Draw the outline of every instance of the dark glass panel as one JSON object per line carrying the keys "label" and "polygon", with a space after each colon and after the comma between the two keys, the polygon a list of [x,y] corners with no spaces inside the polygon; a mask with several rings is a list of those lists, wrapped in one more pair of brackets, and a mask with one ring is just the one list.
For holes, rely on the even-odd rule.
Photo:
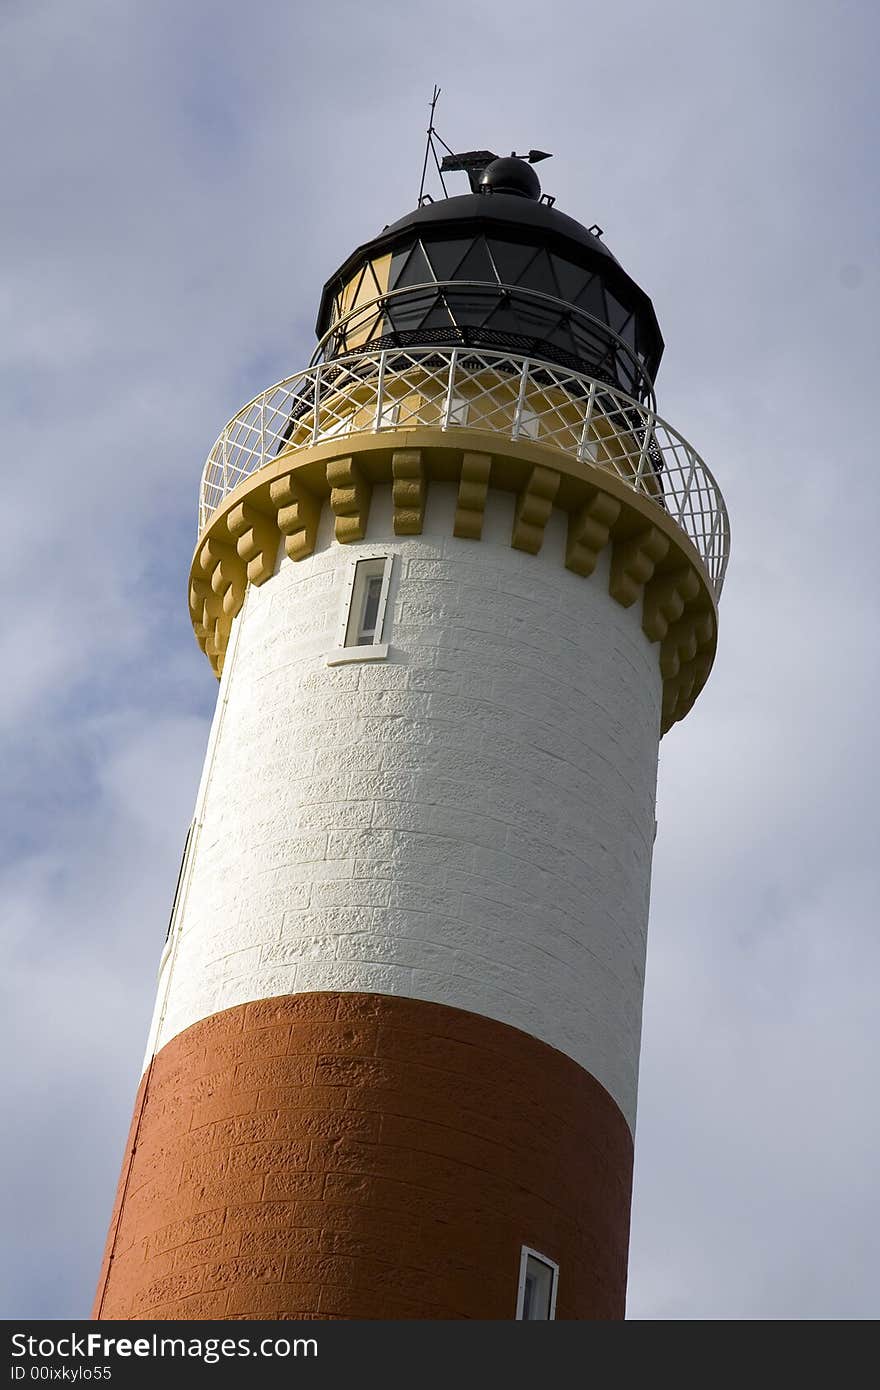
{"label": "dark glass panel", "polygon": [[657,351],[654,338],[637,319],[636,324],[636,349],[650,371],[655,371],[658,363],[657,356]]}
{"label": "dark glass panel", "polygon": [[513,333],[523,332],[522,320],[509,300],[503,300],[495,305],[485,322],[487,326],[496,330]]}
{"label": "dark glass panel", "polygon": [[631,348],[635,348],[635,317],[631,314],[618,331],[620,335],[623,339]]}
{"label": "dark glass panel", "polygon": [[607,347],[595,355],[594,362],[592,369],[596,376],[601,378],[619,382],[620,378],[617,371],[616,361],[613,349]]}
{"label": "dark glass panel", "polygon": [[431,308],[419,325],[420,329],[439,327],[451,328],[453,324],[453,318],[448,307],[441,299]]}
{"label": "dark glass panel", "polygon": [[635,365],[626,353],[621,350],[615,356],[613,360],[614,375],[624,391],[633,395],[637,394],[636,372]]}
{"label": "dark glass panel", "polygon": [[[432,281],[434,277],[419,243],[411,248],[405,263],[397,272],[395,278],[389,280],[389,289],[396,289],[412,285],[416,285]],[[392,262],[392,275],[395,271],[394,261]]]}
{"label": "dark glass panel", "polygon": [[606,330],[598,323],[593,324],[584,318],[572,316],[571,329],[578,353],[591,363],[597,363],[608,353],[609,341]]}
{"label": "dark glass panel", "polygon": [[473,243],[456,269],[454,278],[461,280],[471,280],[496,284],[496,278],[484,238],[480,237],[475,239]]}
{"label": "dark glass panel", "polygon": [[558,297],[559,293],[547,250],[541,249],[529,265],[519,280],[519,284],[547,295]]}
{"label": "dark glass panel", "polygon": [[579,294],[583,291],[590,276],[589,272],[555,255],[551,255],[551,260],[559,288],[560,297],[573,304],[576,300]]}
{"label": "dark glass panel", "polygon": [[588,320],[573,315],[572,320],[572,331],[580,350],[592,354],[604,352],[608,342],[607,333],[598,323],[594,325]]}
{"label": "dark glass panel", "polygon": [[588,313],[603,322],[608,322],[603,287],[601,281],[598,277],[593,277],[588,283],[584,290],[579,293],[576,303]]}
{"label": "dark glass panel", "polygon": [[410,295],[388,300],[386,312],[394,331],[408,331],[418,327],[437,301],[437,293],[431,289]]}
{"label": "dark glass panel", "polygon": [[454,278],[458,267],[472,243],[470,237],[445,241],[433,241],[425,244],[425,251],[433,269],[435,278],[440,282]]}
{"label": "dark glass panel", "polygon": [[551,306],[543,307],[538,300],[530,302],[523,299],[515,302],[516,313],[520,324],[521,331],[537,338],[547,337],[554,332],[559,323],[560,316]]}
{"label": "dark glass panel", "polygon": [[619,333],[622,326],[630,315],[631,311],[620,303],[611,292],[606,290],[606,297],[608,309],[608,321],[615,332]]}
{"label": "dark glass panel", "polygon": [[534,247],[490,240],[488,244],[501,282],[512,285],[517,283],[530,262],[537,255]]}
{"label": "dark glass panel", "polygon": [[547,326],[544,333],[547,340],[565,348],[570,352],[576,351],[576,344],[573,332],[571,317],[566,311],[559,310],[546,313]]}
{"label": "dark glass panel", "polygon": [[494,285],[483,291],[477,288],[461,289],[451,289],[446,292],[446,300],[456,321],[472,324],[482,323],[493,308],[497,300],[497,289]]}
{"label": "dark glass panel", "polygon": [[579,348],[570,324],[559,321],[556,327],[547,335],[547,340],[555,346],[562,348],[567,354],[580,356]]}
{"label": "dark glass panel", "polygon": [[411,248],[407,247],[394,253],[392,257],[389,273],[389,289],[393,289],[401,272],[407,261]]}

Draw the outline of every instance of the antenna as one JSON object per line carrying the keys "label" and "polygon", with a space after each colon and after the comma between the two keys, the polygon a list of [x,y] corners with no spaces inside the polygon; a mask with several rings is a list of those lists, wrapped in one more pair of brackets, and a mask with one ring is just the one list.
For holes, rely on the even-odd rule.
{"label": "antenna", "polygon": [[427,137],[417,204],[421,206],[425,195],[424,190],[429,154],[433,155],[444,196],[448,196],[440,163],[437,157],[434,141],[435,136],[445,148],[449,149],[436,132],[434,126],[434,116],[437,103],[442,89],[435,84],[430,105],[429,125],[426,133]]}
{"label": "antenna", "polygon": [[[488,166],[499,158],[491,150],[474,150],[456,154],[439,134],[434,125],[436,107],[442,89],[435,84],[433,88],[418,198],[418,207],[423,206],[425,202],[433,202],[432,196],[424,191],[429,157],[433,158],[444,196],[449,197],[443,173],[454,172],[467,172],[472,193],[477,193],[485,191],[481,186],[481,177]],[[531,149],[526,153],[519,155],[512,150],[510,158],[532,165],[551,157],[551,153],[537,149]],[[536,183],[535,197],[551,206],[555,200],[548,195],[540,195],[540,185]],[[442,162],[438,159],[436,144],[440,145],[445,152]]]}

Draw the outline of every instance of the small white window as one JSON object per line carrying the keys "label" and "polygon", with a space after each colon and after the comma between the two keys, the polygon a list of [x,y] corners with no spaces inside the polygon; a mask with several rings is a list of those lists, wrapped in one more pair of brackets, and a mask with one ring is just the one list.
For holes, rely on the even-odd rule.
{"label": "small white window", "polygon": [[535,440],[539,435],[539,418],[536,411],[526,406],[521,406],[519,418],[519,437]]}
{"label": "small white window", "polygon": [[448,400],[448,412],[446,420],[449,426],[463,427],[467,425],[469,409],[469,401],[463,394],[453,391]]}
{"label": "small white window", "polygon": [[325,424],[320,424],[318,429],[317,438],[323,440],[342,436],[346,436],[351,433],[353,421],[351,415],[344,418],[336,420],[332,420]]}
{"label": "small white window", "polygon": [[385,570],[385,559],[361,560],[356,566],[351,600],[343,645],[347,647],[372,645],[381,639],[381,626],[380,611]]}
{"label": "small white window", "polygon": [[380,555],[367,557],[357,561],[351,567],[344,597],[342,618],[336,648],[326,657],[327,665],[336,665],[355,660],[371,660],[384,659],[388,654],[388,644],[382,641],[393,562],[393,556]]}
{"label": "small white window", "polygon": [[538,1252],[524,1246],[521,1254],[516,1320],[554,1320],[559,1269],[556,1263]]}

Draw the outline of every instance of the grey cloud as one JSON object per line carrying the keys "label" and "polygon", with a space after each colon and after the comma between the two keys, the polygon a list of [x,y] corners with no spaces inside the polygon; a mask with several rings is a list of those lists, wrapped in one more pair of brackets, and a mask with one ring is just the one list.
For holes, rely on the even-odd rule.
{"label": "grey cloud", "polygon": [[630,1316],[645,1318],[869,1317],[877,1312],[875,977],[876,624],[873,609],[877,276],[875,17],[870,7],[823,2],[725,5],[641,0],[615,11],[573,3],[433,6],[191,3],[10,4],[0,20],[8,68],[0,92],[6,163],[0,308],[5,394],[0,716],[4,740],[3,920],[7,929],[6,1086],[15,1127],[5,1146],[6,1315],[81,1316],[89,1307],[135,1086],[183,831],[194,796],[214,688],[188,628],[185,597],[200,463],[226,418],[257,390],[306,363],[320,284],[349,250],[415,201],[430,85],[444,85],[437,123],[450,144],[537,144],[556,152],[540,173],[565,210],[604,227],[608,244],[654,297],[668,346],[657,389],[661,412],[703,451],[730,503],[735,538],[716,670],[694,713],[663,742],[645,1023],[630,1288]]}

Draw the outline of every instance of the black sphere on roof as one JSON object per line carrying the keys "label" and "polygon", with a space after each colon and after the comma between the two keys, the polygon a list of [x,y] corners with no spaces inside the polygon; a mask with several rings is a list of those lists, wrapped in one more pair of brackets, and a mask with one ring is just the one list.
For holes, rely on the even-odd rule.
{"label": "black sphere on roof", "polygon": [[480,179],[480,189],[484,192],[505,194],[527,198],[537,202],[541,197],[541,188],[539,180],[532,166],[524,160],[514,157],[502,157],[494,160],[485,168]]}

